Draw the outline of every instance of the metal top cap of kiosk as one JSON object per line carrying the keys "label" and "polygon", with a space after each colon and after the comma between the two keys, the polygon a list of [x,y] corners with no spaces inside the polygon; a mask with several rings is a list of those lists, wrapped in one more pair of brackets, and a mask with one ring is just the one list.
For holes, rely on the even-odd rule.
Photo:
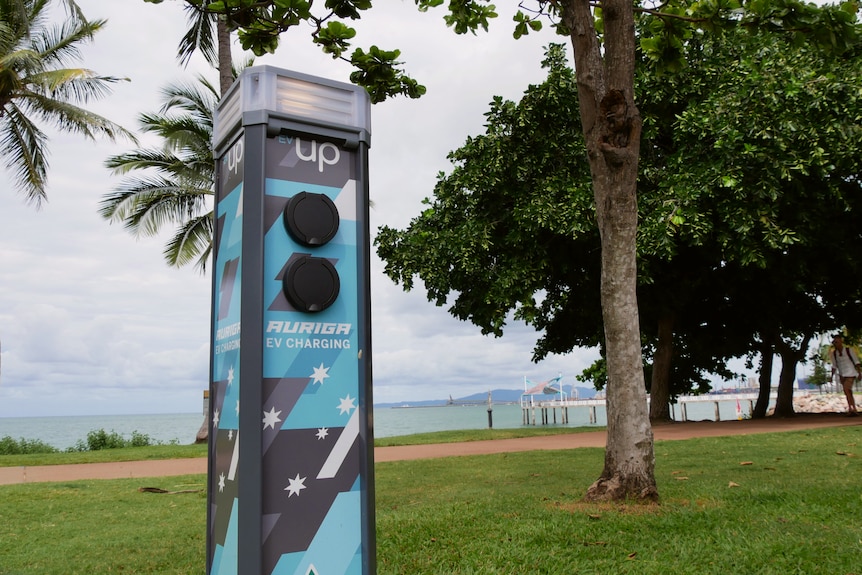
{"label": "metal top cap of kiosk", "polygon": [[358,133],[360,140],[367,142],[370,138],[370,98],[364,88],[292,71],[266,66],[255,66],[244,70],[221,101],[214,119],[214,143],[216,150],[226,144],[242,126],[281,120]]}

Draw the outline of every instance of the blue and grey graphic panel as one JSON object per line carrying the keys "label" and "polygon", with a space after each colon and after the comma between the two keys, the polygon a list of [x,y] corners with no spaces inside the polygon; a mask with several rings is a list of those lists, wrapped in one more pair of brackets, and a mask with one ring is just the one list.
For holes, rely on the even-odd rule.
{"label": "blue and grey graphic panel", "polygon": [[283,134],[267,142],[265,218],[264,349],[264,380],[262,413],[263,501],[263,572],[278,575],[362,574],[367,561],[362,509],[368,494],[362,465],[367,411],[359,403],[365,396],[361,374],[364,328],[360,323],[358,296],[361,278],[358,259],[361,240],[357,224],[357,151],[302,135]]}
{"label": "blue and grey graphic panel", "polygon": [[237,554],[239,428],[240,358],[240,331],[242,212],[244,142],[239,138],[218,163],[219,174],[213,243],[214,249],[214,270],[212,357],[212,380],[210,386],[210,431],[209,438],[211,465],[209,493],[210,497],[209,530],[211,575],[236,574]]}

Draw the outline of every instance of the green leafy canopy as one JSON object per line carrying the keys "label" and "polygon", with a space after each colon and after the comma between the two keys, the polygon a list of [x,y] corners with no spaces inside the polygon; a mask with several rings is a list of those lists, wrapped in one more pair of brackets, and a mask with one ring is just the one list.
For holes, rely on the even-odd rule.
{"label": "green leafy canopy", "polygon": [[[359,19],[372,5],[371,0],[326,0],[321,7],[308,0],[221,0],[214,2],[203,0],[183,0],[193,9],[218,15],[225,19],[230,29],[236,32],[242,47],[258,56],[276,51],[281,33],[303,24],[311,25],[311,39],[327,54],[350,63],[356,69],[351,75],[351,81],[366,88],[375,103],[397,94],[417,99],[425,93],[425,88],[401,70],[400,50],[388,50],[373,46],[366,48],[352,46],[358,32],[348,22]],[[144,0],[158,5],[163,0]]]}
{"label": "green leafy canopy", "polygon": [[[668,0],[664,2],[638,2],[635,10],[653,17],[649,28],[642,31],[639,39],[641,51],[660,73],[675,73],[686,67],[683,44],[699,33],[719,33],[739,26],[782,33],[798,44],[813,42],[823,49],[839,53],[854,49],[860,41],[857,19],[859,4],[857,0],[844,1],[836,5],[821,6],[799,0]],[[326,53],[351,63],[356,69],[350,80],[367,88],[376,103],[396,94],[416,98],[424,94],[425,88],[402,70],[398,50],[386,50],[375,47],[351,49],[357,33],[349,22],[358,19],[373,6],[371,0],[326,0],[321,7],[310,0],[182,0],[193,9],[223,16],[231,29],[236,31],[243,48],[259,55],[276,51],[281,33],[304,23],[310,25],[312,40]],[[488,30],[491,20],[498,17],[495,5],[487,0],[414,0],[417,10],[424,12],[445,6],[444,21],[457,35]],[[548,0],[525,0],[520,2],[513,23],[513,36],[517,38],[543,30],[546,22],[559,34],[567,35],[571,33],[559,19],[564,2]],[[604,29],[604,14],[599,3],[594,10],[596,32],[601,41]],[[144,0],[157,5],[164,0]]]}

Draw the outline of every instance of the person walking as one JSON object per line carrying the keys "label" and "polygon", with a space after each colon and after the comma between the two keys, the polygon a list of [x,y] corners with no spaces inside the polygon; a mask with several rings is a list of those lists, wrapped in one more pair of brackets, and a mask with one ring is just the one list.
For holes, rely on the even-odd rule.
{"label": "person walking", "polygon": [[837,371],[848,405],[848,415],[853,416],[858,416],[858,413],[853,392],[854,381],[862,379],[862,367],[857,356],[853,350],[844,346],[843,337],[841,334],[836,334],[833,339],[833,349],[830,354],[831,358],[832,370],[831,372],[833,380]]}

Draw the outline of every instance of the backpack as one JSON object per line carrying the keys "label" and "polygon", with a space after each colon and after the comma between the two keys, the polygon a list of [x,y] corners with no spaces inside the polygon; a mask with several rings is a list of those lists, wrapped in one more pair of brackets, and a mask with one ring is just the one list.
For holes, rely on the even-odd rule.
{"label": "backpack", "polygon": [[[857,354],[848,346],[845,345],[844,348],[847,352],[848,356],[855,367],[859,367],[859,362]],[[833,365],[837,365],[837,349],[833,349],[832,352]]]}

